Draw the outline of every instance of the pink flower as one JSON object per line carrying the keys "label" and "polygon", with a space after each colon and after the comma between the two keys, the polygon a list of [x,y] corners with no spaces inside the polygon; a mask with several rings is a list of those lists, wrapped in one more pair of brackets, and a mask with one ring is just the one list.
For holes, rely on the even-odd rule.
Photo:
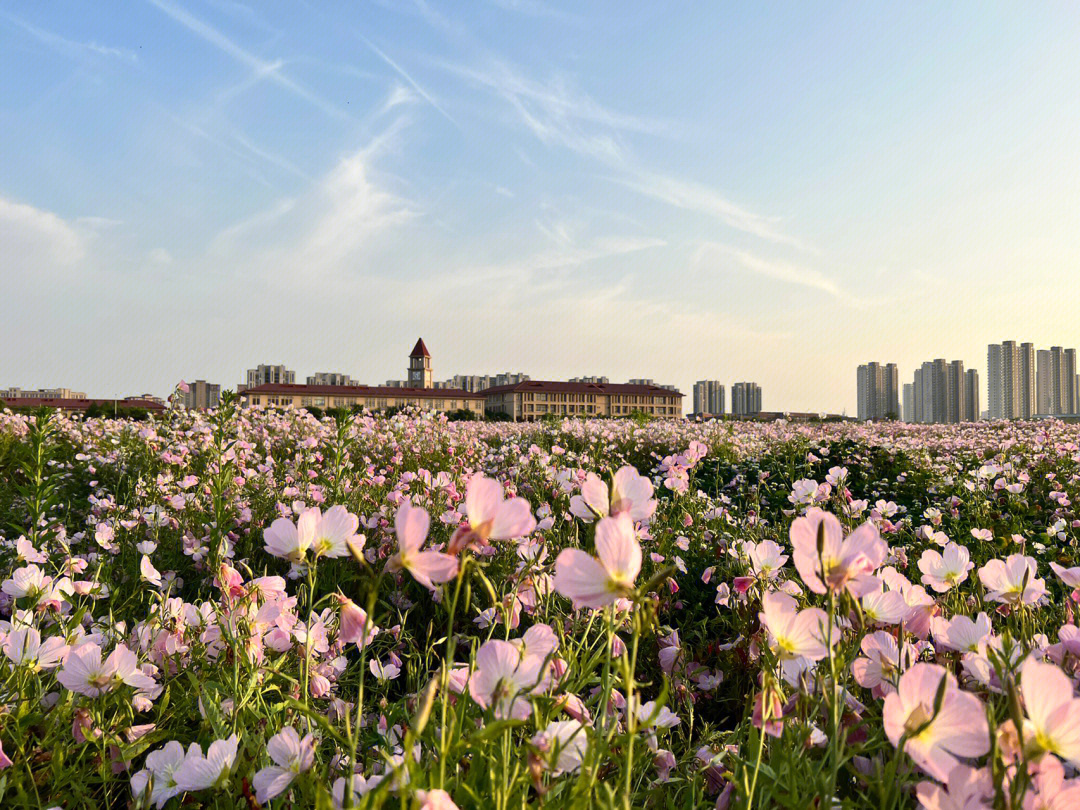
{"label": "pink flower", "polygon": [[387,570],[394,571],[403,569],[409,572],[415,580],[433,591],[437,585],[453,579],[458,570],[458,563],[456,558],[446,553],[432,550],[420,551],[428,532],[430,520],[427,511],[420,507],[415,507],[404,501],[397,511],[395,518],[395,528],[400,550],[386,562]]}
{"label": "pink flower", "polygon": [[969,573],[974,567],[974,563],[970,562],[970,555],[967,549],[954,542],[949,542],[941,553],[931,549],[925,550],[920,558],[918,565],[923,574],[921,581],[938,593],[944,593],[967,579]]}
{"label": "pink flower", "polygon": [[497,719],[526,719],[533,711],[527,695],[540,685],[543,659],[537,656],[522,656],[517,646],[510,642],[494,639],[486,642],[477,651],[474,670],[469,680],[469,691],[474,701],[484,709],[491,709]]}
{"label": "pink flower", "polygon": [[2,742],[0,742],[0,770],[3,770],[12,765],[13,761],[4,753],[3,749]]}
{"label": "pink flower", "polygon": [[269,528],[264,530],[264,550],[272,556],[289,560],[294,563],[302,563],[306,555],[308,540],[300,537],[296,526],[290,519],[282,517],[273,521]]}
{"label": "pink flower", "polygon": [[175,773],[176,785],[183,791],[196,791],[213,787],[230,771],[237,756],[238,744],[237,734],[233,734],[229,738],[211,743],[204,757],[198,744],[193,744],[179,769]]}
{"label": "pink flower", "polygon": [[962,764],[957,764],[948,775],[946,788],[930,782],[921,782],[916,787],[916,795],[921,806],[927,810],[984,810],[992,806],[991,801],[994,790],[990,772],[986,769],[974,769]]}
{"label": "pink flower", "polygon": [[581,494],[573,496],[570,503],[570,513],[587,522],[599,518],[618,515],[626,511],[634,522],[647,522],[652,517],[657,505],[653,497],[654,492],[652,483],[647,477],[640,475],[634,467],[627,465],[620,468],[613,477],[610,499],[607,485],[593,473],[589,473],[581,486]]}
{"label": "pink flower", "polygon": [[345,644],[357,643],[361,648],[369,644],[380,631],[370,620],[365,610],[357,605],[351,600],[344,597],[338,597],[341,605],[338,634],[338,639]]}
{"label": "pink flower", "polygon": [[576,772],[582,764],[588,750],[588,728],[577,719],[550,722],[543,731],[537,733],[531,741],[545,756],[549,761],[554,759],[553,776]]}
{"label": "pink flower", "polygon": [[[847,588],[854,596],[860,596],[874,588],[876,584],[872,574],[885,560],[888,549],[873,523],[865,523],[844,539],[840,522],[835,516],[815,507],[792,523],[790,537],[794,550],[793,559],[800,576],[809,589],[821,595],[829,590],[837,591]],[[819,530],[822,534],[823,543],[819,553],[818,544]]]}
{"label": "pink flower", "polygon": [[445,790],[439,789],[433,789],[429,790],[417,790],[415,794],[416,798],[421,804],[419,810],[459,810],[458,806],[454,803],[451,797]]}
{"label": "pink flower", "polygon": [[1080,806],[1080,779],[1074,778],[1066,781],[1062,764],[1055,757],[1043,757],[1038,764],[1038,773],[1034,775],[1031,786],[1024,797],[1023,810],[1074,810]]}
{"label": "pink flower", "polygon": [[883,723],[886,734],[894,746],[898,745],[902,737],[906,737],[903,748],[916,764],[936,779],[944,782],[958,763],[956,757],[968,758],[982,756],[990,749],[989,731],[983,705],[976,696],[960,690],[953,675],[937,664],[917,663],[900,677],[897,691],[885,696]]}
{"label": "pink flower", "polygon": [[63,668],[57,675],[57,680],[68,690],[94,698],[108,692],[121,683],[143,690],[151,689],[156,686],[156,682],[139,669],[135,654],[123,645],[118,645],[103,663],[101,656],[101,647],[92,643],[86,643],[70,650]]}
{"label": "pink flower", "polygon": [[484,545],[490,540],[509,540],[525,536],[535,530],[536,522],[527,501],[516,497],[504,500],[503,487],[497,482],[478,473],[469,481],[465,501],[468,524],[456,530],[449,544],[451,551],[456,551],[474,543]]}
{"label": "pink flower", "polygon": [[1037,565],[1035,559],[1021,554],[1011,554],[1004,562],[998,559],[991,560],[978,571],[980,580],[988,592],[987,600],[1013,605],[1037,603],[1046,593],[1045,581],[1036,577]]}
{"label": "pink flower", "polygon": [[895,684],[903,666],[915,659],[916,655],[910,645],[905,644],[904,661],[901,660],[901,650],[895,638],[890,634],[883,631],[878,631],[863,637],[861,644],[861,651],[865,657],[856,658],[852,665],[852,673],[857,683],[864,688],[871,689],[875,697],[881,698],[895,690]]}
{"label": "pink flower", "polygon": [[632,591],[642,563],[642,551],[634,532],[633,522],[626,512],[615,518],[608,517],[600,520],[596,529],[595,542],[598,559],[578,549],[564,549],[556,559],[553,585],[558,593],[571,600],[575,609],[583,607],[598,608],[611,604]]}
{"label": "pink flower", "polygon": [[286,727],[268,741],[266,750],[268,755],[275,765],[263,768],[254,775],[253,782],[256,792],[257,801],[263,804],[286,790],[297,775],[310,769],[314,763],[315,739],[310,733],[302,739],[292,727]]}
{"label": "pink flower", "polygon": [[17,666],[25,666],[34,671],[45,669],[52,669],[62,663],[68,652],[68,647],[62,636],[52,636],[42,643],[40,633],[35,627],[12,629],[3,643],[3,651],[6,657]]}
{"label": "pink flower", "polygon": [[1068,761],[1075,766],[1080,766],[1080,699],[1074,697],[1072,682],[1058,667],[1029,658],[1021,668],[1021,691],[1024,699],[1028,720],[1025,724],[1024,737],[1042,751],[1050,752]]}
{"label": "pink flower", "polygon": [[781,592],[770,592],[762,597],[762,610],[759,614],[759,619],[768,632],[770,647],[781,660],[805,658],[815,662],[827,656],[824,637],[827,630],[828,618],[824,611],[813,607],[798,612],[795,600],[788,594]]}
{"label": "pink flower", "polygon": [[314,557],[340,558],[348,555],[350,545],[355,545],[359,539],[357,532],[359,524],[357,516],[352,514],[342,505],[335,505],[323,513],[317,507],[304,511],[298,520],[297,530],[299,534],[306,537],[310,548]]}

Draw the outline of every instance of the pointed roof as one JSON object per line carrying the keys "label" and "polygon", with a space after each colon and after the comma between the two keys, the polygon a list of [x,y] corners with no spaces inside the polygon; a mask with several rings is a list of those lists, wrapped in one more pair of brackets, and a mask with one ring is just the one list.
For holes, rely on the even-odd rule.
{"label": "pointed roof", "polygon": [[431,356],[422,338],[419,338],[417,342],[409,356],[410,358],[421,357],[425,357],[430,358]]}

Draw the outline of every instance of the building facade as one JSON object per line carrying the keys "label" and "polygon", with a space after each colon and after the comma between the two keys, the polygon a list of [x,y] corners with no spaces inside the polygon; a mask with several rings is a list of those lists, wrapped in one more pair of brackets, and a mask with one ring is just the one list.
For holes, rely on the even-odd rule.
{"label": "building facade", "polygon": [[432,383],[432,357],[422,339],[418,340],[408,358],[408,380],[391,381],[385,386],[371,386],[336,384],[316,384],[300,385],[285,383],[268,383],[246,389],[240,394],[246,404],[257,407],[336,408],[358,408],[375,411],[392,408],[411,407],[442,412],[465,410],[481,417],[484,413],[485,399],[482,394],[454,388],[436,388]]}
{"label": "building facade", "polygon": [[701,380],[694,383],[693,390],[693,413],[701,415],[707,414],[719,417],[725,413],[725,386],[716,380]]}
{"label": "building facade", "polygon": [[980,403],[980,391],[978,371],[975,369],[969,369],[965,372],[964,411],[964,417],[963,421],[970,422],[975,422],[981,420]]}
{"label": "building facade", "polygon": [[240,395],[246,405],[261,407],[332,408],[358,408],[375,411],[404,407],[411,407],[442,412],[468,410],[480,417],[484,414],[484,395],[453,389],[371,386],[328,386],[285,384],[267,384],[243,390]]}
{"label": "building facade", "polygon": [[900,416],[899,388],[898,370],[895,363],[882,364],[871,362],[858,367],[857,373],[858,410],[857,415],[860,420],[878,420],[891,417],[895,418]]}
{"label": "building facade", "polygon": [[220,385],[209,383],[204,380],[198,380],[188,383],[189,388],[188,392],[184,393],[183,399],[185,407],[192,409],[207,410],[215,408],[220,404]]}
{"label": "building facade", "polygon": [[491,387],[516,384],[531,379],[529,375],[522,373],[515,373],[505,372],[500,374],[490,375],[456,375],[448,380],[434,383],[434,388],[453,388],[473,392],[479,392]]}
{"label": "building facade", "polygon": [[409,387],[419,389],[433,389],[431,356],[422,338],[419,338],[409,356],[408,379]]}
{"label": "building facade", "polygon": [[313,375],[309,375],[306,379],[307,385],[334,386],[357,386],[360,384],[348,375],[343,373],[333,372],[317,372]]}
{"label": "building facade", "polygon": [[731,408],[732,414],[737,417],[754,416],[762,411],[762,395],[760,386],[753,382],[737,382],[732,385]]}
{"label": "building facade", "polygon": [[643,413],[658,417],[677,418],[682,416],[682,393],[658,387],[626,384],[549,381],[530,380],[511,385],[489,388],[483,392],[488,413],[503,414],[514,420],[532,420],[551,414],[562,416],[593,416],[622,417],[637,413]]}
{"label": "building facade", "polygon": [[86,393],[66,388],[40,389],[26,390],[16,387],[5,389],[0,389],[0,400],[35,399],[54,399],[77,400],[86,399]]}
{"label": "building facade", "polygon": [[247,370],[245,387],[251,387],[270,384],[295,384],[295,372],[282,365],[259,364],[256,368]]}

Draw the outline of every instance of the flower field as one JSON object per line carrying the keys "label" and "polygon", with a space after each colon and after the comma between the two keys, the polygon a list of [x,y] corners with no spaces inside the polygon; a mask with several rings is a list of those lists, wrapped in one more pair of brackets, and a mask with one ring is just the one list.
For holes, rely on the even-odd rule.
{"label": "flower field", "polygon": [[175,409],[145,421],[0,414],[0,806],[4,807],[801,808],[1080,808],[1080,632],[1077,628],[1080,430],[1056,421],[937,426],[580,420],[551,424],[453,422],[428,414],[313,416],[304,411],[239,410],[229,402],[209,415]]}

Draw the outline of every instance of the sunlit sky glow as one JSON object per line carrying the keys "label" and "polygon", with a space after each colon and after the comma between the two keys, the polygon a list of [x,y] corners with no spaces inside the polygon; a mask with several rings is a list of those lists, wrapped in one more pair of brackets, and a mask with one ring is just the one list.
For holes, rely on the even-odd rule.
{"label": "sunlit sky glow", "polygon": [[694,379],[757,380],[767,409],[855,411],[855,367],[866,360],[898,362],[905,383],[918,363],[933,358],[962,359],[984,375],[986,343],[1006,339],[1075,346],[1080,340],[1080,16],[1075,3],[828,4],[578,3],[532,0],[330,3],[148,0],[122,4],[77,3],[0,2],[0,386],[70,386],[97,396],[168,392],[178,379],[201,377],[232,386],[257,362],[284,362],[298,372],[343,371],[370,385],[404,375],[407,352],[421,334],[434,355],[435,377],[511,370],[554,379],[584,374],[655,378],[689,391]]}

